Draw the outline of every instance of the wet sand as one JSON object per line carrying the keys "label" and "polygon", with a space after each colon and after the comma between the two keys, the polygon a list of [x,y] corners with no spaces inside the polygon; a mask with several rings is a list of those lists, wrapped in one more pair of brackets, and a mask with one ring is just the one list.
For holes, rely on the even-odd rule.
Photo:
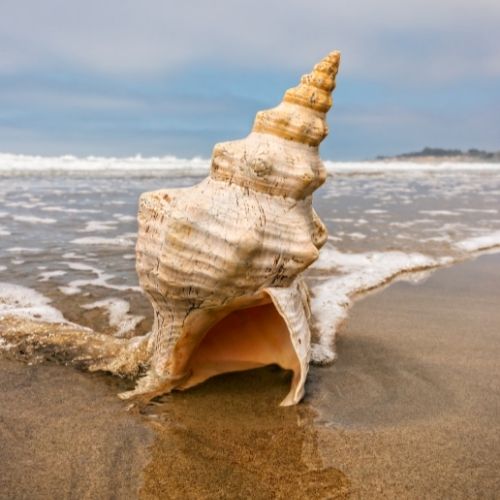
{"label": "wet sand", "polygon": [[318,409],[320,415],[317,421],[321,455],[325,464],[335,466],[349,477],[353,498],[499,498],[500,484],[500,254],[483,257],[436,272],[423,284],[398,283],[357,303],[337,342],[338,361],[328,370],[314,370],[307,403]]}
{"label": "wet sand", "polygon": [[306,403],[289,409],[276,406],[288,390],[288,375],[272,367],[255,371],[221,376],[185,393],[176,393],[147,408],[143,415],[127,413],[115,394],[124,388],[124,382],[105,375],[91,375],[55,365],[28,366],[5,360],[0,361],[0,498],[427,498],[495,498],[500,486],[500,258],[497,253],[435,272],[424,284],[397,283],[358,302],[340,332],[337,344],[338,360],[332,367],[312,368]]}
{"label": "wet sand", "polygon": [[112,498],[129,499],[137,498],[143,469],[149,460],[148,448],[153,441],[154,434],[142,420],[124,412],[124,406],[116,397],[116,392],[125,388],[123,381],[106,375],[84,373],[68,367],[46,364],[30,366],[17,362],[0,360],[0,499],[83,499]]}

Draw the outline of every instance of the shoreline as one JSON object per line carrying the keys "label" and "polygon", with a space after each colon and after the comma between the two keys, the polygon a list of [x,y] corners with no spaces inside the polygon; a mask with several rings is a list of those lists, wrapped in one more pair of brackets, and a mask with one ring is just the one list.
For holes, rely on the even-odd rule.
{"label": "shoreline", "polygon": [[[57,177],[84,178],[90,176],[98,178],[191,178],[196,179],[207,175],[211,167],[211,159],[197,156],[190,158],[183,158],[170,155],[145,157],[139,156],[117,157],[91,156],[79,157],[71,155],[53,156],[40,156],[0,153],[0,178],[46,177],[51,178]],[[337,160],[323,159],[323,164],[329,176],[348,174],[367,175],[375,173],[397,173],[406,172],[411,173],[428,172],[444,173],[451,172],[498,172],[500,168],[500,160],[467,159],[456,157],[412,157],[410,158],[396,158],[353,160]]]}
{"label": "shoreline", "polygon": [[[398,282],[357,302],[348,321],[343,324],[337,340],[338,359],[329,371],[313,371],[309,403],[318,410],[317,424],[324,462],[348,473],[354,498],[475,498],[493,496],[500,486],[499,422],[500,406],[500,371],[497,360],[500,353],[500,312],[497,307],[500,296],[500,255],[496,253],[439,270],[420,283]],[[323,393],[332,394],[330,398],[319,397]]]}
{"label": "shoreline", "polygon": [[[414,498],[452,494],[465,496],[489,495],[500,481],[496,474],[500,409],[500,374],[493,361],[500,352],[498,333],[500,317],[495,307],[500,296],[500,255],[495,253],[437,270],[419,285],[400,280],[356,300],[348,320],[342,324],[337,341],[338,359],[331,367],[312,367],[305,403],[286,410],[277,406],[287,388],[289,375],[273,367],[217,377],[190,391],[175,393],[148,407],[144,415],[130,415],[115,397],[126,382],[103,374],[86,374],[70,368],[47,364],[28,366],[0,360],[2,385],[9,388],[7,404],[0,405],[1,429],[4,446],[0,454],[0,483],[11,499],[25,492],[58,492],[113,491],[123,483],[122,472],[126,470],[128,495],[140,489],[139,498],[202,496],[229,498],[283,496],[379,498],[390,496]],[[76,465],[82,461],[93,465],[82,470]],[[71,442],[71,455],[66,451]]]}

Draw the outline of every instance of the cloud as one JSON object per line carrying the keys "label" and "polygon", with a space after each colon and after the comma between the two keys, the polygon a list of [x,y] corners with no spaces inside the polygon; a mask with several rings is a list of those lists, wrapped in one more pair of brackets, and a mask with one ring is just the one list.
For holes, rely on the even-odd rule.
{"label": "cloud", "polygon": [[271,0],[250,2],[237,0],[193,0],[184,2],[163,0],[119,0],[72,2],[61,0],[3,0],[0,24],[1,39],[0,66],[6,72],[41,66],[65,66],[82,68],[104,74],[158,74],[177,71],[187,65],[213,63],[238,67],[275,67],[302,70],[332,49],[340,49],[344,52],[343,71],[348,76],[363,76],[377,79],[390,78],[419,81],[449,80],[467,75],[472,71],[481,76],[500,76],[498,49],[500,45],[500,3],[496,0],[478,0],[474,2],[458,0],[416,0],[405,2],[393,0],[352,0],[348,2],[327,2],[323,0]]}
{"label": "cloud", "polygon": [[351,0],[347,3],[322,0],[208,0],[104,0],[69,1],[65,0],[2,0],[0,35],[0,151],[54,154],[148,154],[209,155],[215,142],[244,136],[249,130],[256,111],[276,105],[286,88],[295,85],[301,72],[305,72],[330,50],[341,49],[343,57],[334,110],[329,116],[331,135],[322,145],[322,155],[332,158],[363,158],[425,146],[498,148],[500,85],[500,2],[496,0],[378,0]]}

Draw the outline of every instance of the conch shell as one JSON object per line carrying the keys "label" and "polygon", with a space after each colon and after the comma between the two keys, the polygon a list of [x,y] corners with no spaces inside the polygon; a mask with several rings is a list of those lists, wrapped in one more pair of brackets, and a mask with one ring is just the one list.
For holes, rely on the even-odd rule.
{"label": "conch shell", "polygon": [[300,274],[318,258],[320,248],[325,243],[327,231],[312,207],[312,194],[325,180],[326,172],[318,153],[318,146],[328,133],[325,116],[332,104],[331,92],[334,88],[340,57],[339,52],[332,52],[303,77],[299,85],[287,91],[281,103],[275,108],[257,113],[252,131],[245,139],[216,144],[213,151],[210,176],[193,187],[145,192],[140,199],[137,268],[140,284],[154,306],[154,324],[148,347],[150,361],[149,370],[132,391],[120,395],[123,399],[136,398],[147,400],[175,389],[186,389],[220,373],[244,370],[275,363],[293,373],[291,388],[282,405],[297,404],[303,396],[310,355],[310,340],[308,290]]}

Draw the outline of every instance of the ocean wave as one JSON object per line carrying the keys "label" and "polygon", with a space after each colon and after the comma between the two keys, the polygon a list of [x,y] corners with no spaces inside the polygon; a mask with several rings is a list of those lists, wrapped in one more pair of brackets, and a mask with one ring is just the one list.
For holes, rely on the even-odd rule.
{"label": "ocean wave", "polygon": [[[203,176],[208,173],[210,165],[210,159],[198,157],[190,158],[180,158],[170,155],[159,157],[143,157],[139,155],[131,157],[100,157],[96,156],[78,157],[70,155],[60,156],[36,156],[0,153],[0,176],[29,176],[33,175],[48,176],[64,175],[73,176],[117,177],[124,175],[138,177],[192,177]],[[439,172],[462,171],[500,171],[500,163],[474,163],[446,161],[431,163],[412,161],[363,161],[341,162],[326,160],[324,164],[329,174],[342,173],[348,174],[365,173],[403,172],[408,171]]]}
{"label": "ocean wave", "polygon": [[119,158],[115,157],[99,157],[95,156],[79,157],[69,155],[53,157],[45,156],[34,156],[0,153],[0,176],[18,176],[35,175],[50,176],[59,175],[78,176],[119,177],[123,175],[132,176],[166,176],[170,177],[201,176],[208,174],[210,160],[196,157],[190,159],[178,158],[174,156],[152,157],[146,158],[139,156]]}
{"label": "ocean wave", "polygon": [[436,172],[466,171],[487,172],[496,172],[500,171],[500,163],[491,163],[451,161],[421,162],[423,161],[403,161],[389,160],[350,162],[337,162],[326,160],[324,163],[327,170],[330,174],[337,173],[353,174],[360,173],[378,173],[416,171],[429,173]]}

